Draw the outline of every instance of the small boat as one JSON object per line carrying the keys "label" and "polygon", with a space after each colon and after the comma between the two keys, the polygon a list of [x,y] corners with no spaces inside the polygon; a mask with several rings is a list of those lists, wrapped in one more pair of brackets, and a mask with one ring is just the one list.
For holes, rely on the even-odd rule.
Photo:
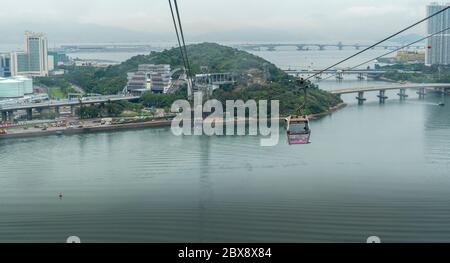
{"label": "small boat", "polygon": [[290,145],[301,144],[309,144],[310,140],[311,130],[309,126],[309,120],[307,116],[290,116],[286,119],[287,123],[287,134],[288,142]]}
{"label": "small boat", "polygon": [[444,102],[440,102],[440,103],[437,105],[442,107],[446,105],[445,104]]}

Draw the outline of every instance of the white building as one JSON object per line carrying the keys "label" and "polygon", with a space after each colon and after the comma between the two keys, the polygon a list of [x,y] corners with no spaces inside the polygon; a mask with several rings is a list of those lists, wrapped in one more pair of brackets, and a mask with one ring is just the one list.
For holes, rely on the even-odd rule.
{"label": "white building", "polygon": [[14,76],[16,77],[12,77],[12,79],[23,82],[24,86],[24,94],[27,95],[32,94],[33,92],[33,82],[31,78],[29,78],[22,76]]}
{"label": "white building", "polygon": [[[428,38],[428,47],[426,55],[426,65],[446,65],[450,64],[450,31],[446,31]],[[429,35],[440,31],[446,28],[450,27],[450,9],[449,9],[429,19],[427,23],[427,30]],[[444,4],[432,3],[427,6],[427,16],[429,16],[440,11],[448,6],[450,4]]]}
{"label": "white building", "polygon": [[158,65],[150,64],[142,64],[138,66],[138,72],[128,72],[128,78],[127,91],[131,93],[140,94],[147,92],[158,93],[166,93],[170,88],[172,84],[171,71],[170,65],[162,64]]}
{"label": "white building", "polygon": [[24,51],[16,52],[11,52],[11,72],[12,76],[27,76],[31,77],[36,76],[48,76],[49,71],[48,54],[48,43],[47,39],[45,35],[41,33],[25,32],[25,47]]}
{"label": "white building", "polygon": [[13,98],[19,98],[23,97],[27,94],[31,94],[33,91],[33,84],[32,79],[27,78],[23,77],[13,77],[11,78],[0,78],[0,99]]}

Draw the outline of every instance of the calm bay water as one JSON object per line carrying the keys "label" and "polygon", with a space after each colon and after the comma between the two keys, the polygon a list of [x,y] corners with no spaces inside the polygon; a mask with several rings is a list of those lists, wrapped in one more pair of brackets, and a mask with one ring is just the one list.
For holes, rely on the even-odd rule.
{"label": "calm bay water", "polygon": [[[77,235],[85,242],[289,242],[364,242],[368,236],[378,235],[386,242],[413,242],[450,241],[450,107],[439,107],[435,104],[443,99],[432,95],[421,101],[411,90],[408,100],[400,102],[393,91],[386,94],[391,98],[383,105],[378,104],[375,93],[367,93],[368,101],[364,106],[357,106],[353,94],[342,98],[350,104],[346,108],[312,123],[312,144],[305,146],[288,146],[282,129],[278,146],[266,148],[259,147],[259,137],[176,137],[166,128],[107,133],[0,141],[0,241],[63,242],[68,236]],[[330,89],[359,85],[371,85],[375,83],[350,79],[340,83],[333,81],[321,82],[321,88]],[[275,63],[297,65],[304,55],[292,51],[290,56]],[[328,57],[314,62],[326,64]],[[61,191],[65,197],[61,200],[57,197]]]}

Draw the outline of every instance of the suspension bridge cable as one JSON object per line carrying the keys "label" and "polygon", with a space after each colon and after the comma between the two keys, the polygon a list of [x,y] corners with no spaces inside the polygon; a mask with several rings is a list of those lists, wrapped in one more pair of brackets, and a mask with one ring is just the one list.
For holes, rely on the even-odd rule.
{"label": "suspension bridge cable", "polygon": [[[423,41],[429,38],[439,34],[446,31],[450,30],[450,27],[448,27],[444,29],[434,33],[415,41],[408,44],[395,49],[377,57],[366,61],[350,68],[348,68],[341,71],[343,72],[355,69],[361,66],[369,63],[373,61],[381,58],[391,54],[402,49],[406,48]],[[334,76],[329,76],[322,80],[326,80]]]}
{"label": "suspension bridge cable", "polygon": [[448,27],[438,32],[436,32],[420,39],[404,46],[400,47],[382,55],[370,60],[366,61],[347,70],[351,70],[366,64],[372,62],[370,61],[376,60],[383,57],[391,54],[395,52],[405,48],[410,47],[410,46],[423,41],[431,37],[446,31],[449,30],[450,30],[450,27]]}
{"label": "suspension bridge cable", "polygon": [[423,19],[399,31],[368,47],[344,59],[334,64],[319,72],[314,74],[306,79],[307,80],[308,80],[316,76],[321,74],[326,71],[351,59],[371,49],[384,42],[420,24],[435,16],[444,12],[450,8],[450,6],[447,6],[447,7]]}

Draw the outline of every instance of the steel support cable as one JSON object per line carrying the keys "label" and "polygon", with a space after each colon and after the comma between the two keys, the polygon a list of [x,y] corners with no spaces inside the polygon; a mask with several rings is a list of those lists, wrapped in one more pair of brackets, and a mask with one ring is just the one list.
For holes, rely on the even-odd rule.
{"label": "steel support cable", "polygon": [[314,74],[306,79],[307,80],[308,80],[316,76],[321,74],[326,71],[335,67],[336,66],[341,64],[371,49],[384,42],[420,24],[435,16],[444,12],[450,8],[450,6],[447,6],[447,7],[423,19],[399,31],[368,47],[344,59],[324,69],[319,72]]}
{"label": "steel support cable", "polygon": [[[361,66],[369,63],[373,61],[381,58],[386,56],[403,49],[411,46],[429,38],[433,36],[437,35],[446,31],[450,30],[450,27],[448,27],[444,29],[434,33],[415,41],[408,44],[395,49],[391,51],[381,55],[377,57],[366,61],[350,68],[349,68],[342,70],[342,72],[349,71],[357,68]],[[325,80],[326,80],[334,76],[332,75],[322,79]]]}
{"label": "steel support cable", "polygon": [[171,0],[168,0],[172,17],[176,34],[178,43],[179,45],[180,52],[182,57],[183,64],[186,70],[188,70],[184,54],[182,44],[181,46],[181,42],[180,37],[176,20],[173,9]]}

